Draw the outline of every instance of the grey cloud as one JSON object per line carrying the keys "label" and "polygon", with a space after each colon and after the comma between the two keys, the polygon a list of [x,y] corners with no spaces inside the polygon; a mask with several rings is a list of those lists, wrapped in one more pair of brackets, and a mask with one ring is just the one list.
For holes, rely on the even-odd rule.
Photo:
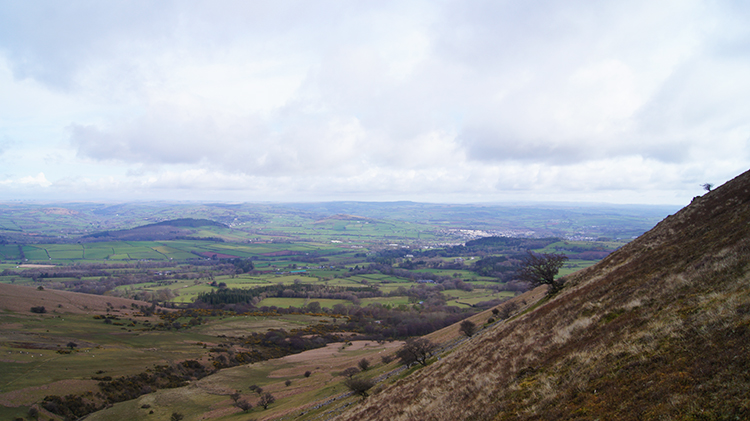
{"label": "grey cloud", "polygon": [[72,0],[65,2],[48,1],[32,2],[3,2],[0,6],[0,49],[7,53],[17,79],[33,78],[55,88],[74,89],[82,72],[96,62],[114,65],[112,72],[123,66],[130,66],[142,56],[150,52],[165,54],[185,53],[192,57],[209,58],[237,45],[260,56],[280,53],[294,48],[317,50],[339,36],[329,28],[339,28],[340,22],[385,6],[389,3],[350,5],[332,1],[315,2],[299,1],[256,1],[220,0],[209,2],[159,2],[114,0],[105,2]]}
{"label": "grey cloud", "polygon": [[494,162],[511,161],[544,162],[558,165],[578,162],[590,158],[601,158],[601,154],[595,149],[590,147],[587,142],[563,141],[556,141],[552,139],[539,139],[525,138],[523,134],[513,133],[504,133],[488,127],[468,127],[459,135],[460,142],[466,149],[469,156],[472,160]]}
{"label": "grey cloud", "polygon": [[43,1],[39,2],[4,2],[0,9],[0,48],[7,52],[17,78],[34,78],[56,88],[70,89],[74,86],[76,73],[87,66],[94,57],[111,55],[123,40],[136,38],[157,40],[162,37],[166,28],[172,27],[177,15],[168,13],[157,3],[114,1],[110,2],[74,1],[68,2]]}

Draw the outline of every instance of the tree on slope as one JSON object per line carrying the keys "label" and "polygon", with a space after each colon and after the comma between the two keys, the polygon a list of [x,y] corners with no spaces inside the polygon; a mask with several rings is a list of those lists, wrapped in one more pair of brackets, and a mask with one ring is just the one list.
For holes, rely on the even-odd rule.
{"label": "tree on slope", "polygon": [[546,253],[534,253],[529,251],[523,262],[521,267],[517,274],[519,280],[528,282],[534,287],[542,285],[550,285],[547,295],[554,295],[562,289],[564,282],[562,278],[557,279],[555,278],[560,269],[568,258],[564,254]]}
{"label": "tree on slope", "polygon": [[403,364],[409,366],[415,363],[419,363],[425,367],[427,364],[427,359],[429,358],[436,347],[436,345],[430,341],[424,338],[409,338],[406,342],[396,353],[397,357],[401,360]]}
{"label": "tree on slope", "polygon": [[476,324],[468,320],[463,320],[465,321],[462,321],[459,328],[460,332],[464,334],[468,337],[471,337],[477,330]]}
{"label": "tree on slope", "polygon": [[262,408],[267,409],[269,405],[274,403],[275,401],[275,397],[270,393],[266,392],[266,393],[262,395],[258,404],[258,405],[264,407]]}

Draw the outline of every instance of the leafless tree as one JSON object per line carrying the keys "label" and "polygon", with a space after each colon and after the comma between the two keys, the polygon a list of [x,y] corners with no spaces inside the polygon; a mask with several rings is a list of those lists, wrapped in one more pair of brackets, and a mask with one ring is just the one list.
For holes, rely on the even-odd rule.
{"label": "leafless tree", "polygon": [[425,367],[427,364],[427,359],[429,358],[436,347],[436,345],[430,341],[424,338],[409,338],[406,342],[396,353],[397,357],[401,360],[403,364],[409,366],[415,363],[419,363]]}
{"label": "leafless tree", "polygon": [[346,377],[351,378],[355,375],[359,373],[360,371],[358,368],[354,367],[349,367],[341,372],[341,376],[342,375]]}
{"label": "leafless tree", "polygon": [[236,402],[235,406],[239,408],[243,411],[246,412],[253,408],[253,405],[246,400],[240,400]]}
{"label": "leafless tree", "polygon": [[562,289],[564,283],[564,279],[557,279],[555,278],[563,264],[568,258],[564,254],[546,253],[534,253],[529,251],[523,262],[521,267],[517,274],[519,280],[528,282],[534,287],[541,285],[550,285],[547,295],[554,295]]}
{"label": "leafless tree", "polygon": [[271,404],[275,403],[275,398],[271,393],[267,392],[262,395],[258,404],[264,408],[265,410]]}

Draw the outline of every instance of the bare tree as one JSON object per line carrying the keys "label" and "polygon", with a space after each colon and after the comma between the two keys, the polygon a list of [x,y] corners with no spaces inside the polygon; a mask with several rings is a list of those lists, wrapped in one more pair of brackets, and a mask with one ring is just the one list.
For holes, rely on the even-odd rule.
{"label": "bare tree", "polygon": [[359,373],[361,371],[357,368],[355,367],[349,367],[341,372],[340,374],[346,377],[351,378],[355,375]]}
{"label": "bare tree", "polygon": [[704,183],[706,184],[702,184],[701,187],[708,192],[710,192],[712,190],[713,186],[713,184],[709,183]]}
{"label": "bare tree", "polygon": [[528,282],[534,287],[541,285],[550,285],[547,295],[554,295],[562,289],[564,283],[564,279],[554,279],[568,257],[562,254],[548,253],[541,253],[537,254],[529,251],[523,262],[517,274],[519,280]]}
{"label": "bare tree", "polygon": [[517,302],[513,301],[505,304],[499,312],[499,316],[502,320],[507,319],[519,309],[519,306]]}
{"label": "bare tree", "polygon": [[267,392],[262,395],[258,404],[259,405],[266,409],[269,405],[274,403],[275,402],[275,398],[271,393]]}
{"label": "bare tree", "polygon": [[235,406],[242,410],[242,411],[246,412],[253,408],[253,405],[246,400],[240,400],[236,402]]}
{"label": "bare tree", "polygon": [[236,404],[240,398],[241,395],[237,392],[230,394],[230,397]]}
{"label": "bare tree", "polygon": [[436,347],[436,345],[430,341],[424,338],[409,338],[406,342],[396,353],[397,357],[401,360],[403,364],[409,366],[415,363],[419,363],[425,367],[427,364],[427,359],[429,358]]}

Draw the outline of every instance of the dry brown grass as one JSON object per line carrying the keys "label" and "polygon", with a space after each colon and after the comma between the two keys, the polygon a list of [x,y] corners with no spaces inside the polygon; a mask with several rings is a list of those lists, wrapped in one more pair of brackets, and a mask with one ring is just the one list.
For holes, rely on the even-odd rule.
{"label": "dry brown grass", "polygon": [[750,172],[741,176],[701,198],[594,266],[569,276],[569,285],[560,295],[507,322],[496,324],[466,342],[440,361],[401,380],[336,419],[341,420],[467,420],[660,419],[750,419],[750,271]]}

